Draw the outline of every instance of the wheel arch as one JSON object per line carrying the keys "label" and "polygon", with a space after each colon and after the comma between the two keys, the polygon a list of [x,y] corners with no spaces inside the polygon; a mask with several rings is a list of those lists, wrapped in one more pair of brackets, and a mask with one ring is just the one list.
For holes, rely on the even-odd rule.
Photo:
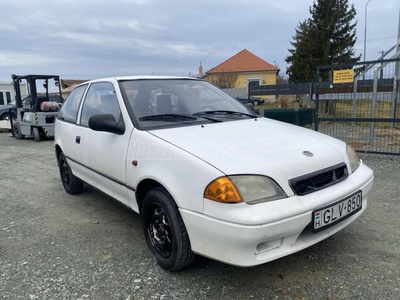
{"label": "wheel arch", "polygon": [[16,112],[12,110],[10,115],[10,111],[6,110],[7,111],[3,111],[0,115],[0,120],[4,120],[2,119],[8,116],[12,116],[10,117],[16,118],[17,116]]}
{"label": "wheel arch", "polygon": [[59,157],[62,152],[63,152],[61,148],[57,143],[55,146],[55,153],[57,162],[57,166],[59,163]]}
{"label": "wheel arch", "polygon": [[135,193],[136,197],[136,201],[138,206],[138,210],[141,215],[142,212],[142,205],[146,195],[150,190],[156,187],[161,187],[168,191],[161,183],[153,179],[143,179],[137,186]]}

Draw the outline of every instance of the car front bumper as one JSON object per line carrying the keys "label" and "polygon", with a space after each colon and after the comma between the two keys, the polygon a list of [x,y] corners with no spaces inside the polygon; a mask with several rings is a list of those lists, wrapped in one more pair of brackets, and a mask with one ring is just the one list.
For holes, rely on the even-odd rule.
{"label": "car front bumper", "polygon": [[[317,208],[337,201],[346,197],[334,197],[333,193],[322,193],[329,197],[317,205],[306,207],[304,211],[291,216],[279,217],[274,221],[257,225],[250,225],[234,223],[188,210],[180,209],[184,221],[189,234],[192,250],[200,255],[233,265],[245,267],[259,265],[294,253],[322,241],[350,224],[364,212],[367,206],[367,196],[373,184],[373,177],[372,172],[363,173],[361,169],[357,176],[362,177],[361,184],[353,188],[346,196],[350,195],[357,190],[362,190],[362,210],[336,224],[317,233],[313,233],[311,227],[312,211]],[[332,190],[340,187],[343,183],[327,188]],[[255,209],[259,209],[256,204],[251,206]],[[267,209],[264,215],[268,215]],[[266,219],[271,219],[269,215]],[[354,184],[354,180],[350,184]]]}

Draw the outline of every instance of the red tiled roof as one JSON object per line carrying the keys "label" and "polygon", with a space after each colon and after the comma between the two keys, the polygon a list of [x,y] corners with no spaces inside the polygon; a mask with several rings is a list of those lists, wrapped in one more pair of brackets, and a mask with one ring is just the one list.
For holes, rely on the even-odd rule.
{"label": "red tiled roof", "polygon": [[245,49],[238,53],[222,63],[206,72],[208,74],[218,73],[237,72],[244,72],[267,71],[278,71],[279,69],[260,58],[249,51]]}

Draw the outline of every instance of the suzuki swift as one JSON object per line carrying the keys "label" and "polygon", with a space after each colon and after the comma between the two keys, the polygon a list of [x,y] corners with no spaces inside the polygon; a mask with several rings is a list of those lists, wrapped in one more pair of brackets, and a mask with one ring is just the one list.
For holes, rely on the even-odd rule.
{"label": "suzuki swift", "polygon": [[304,249],[323,240],[344,228],[361,216],[367,206],[367,196],[373,185],[373,172],[361,160],[352,147],[341,141],[311,130],[260,117],[237,101],[207,82],[193,78],[136,76],[100,79],[81,84],[73,90],[60,111],[55,128],[55,150],[62,183],[67,193],[79,193],[85,183],[106,193],[142,216],[144,238],[153,257],[162,268],[172,271],[179,270],[189,265],[197,254],[237,266],[252,266],[265,263]]}

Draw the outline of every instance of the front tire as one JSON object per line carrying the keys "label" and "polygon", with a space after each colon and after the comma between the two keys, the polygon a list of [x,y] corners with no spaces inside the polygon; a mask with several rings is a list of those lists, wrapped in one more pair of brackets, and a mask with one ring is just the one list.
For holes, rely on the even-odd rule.
{"label": "front tire", "polygon": [[175,202],[169,193],[164,188],[158,187],[149,191],[145,197],[142,208],[143,230],[147,245],[153,257],[162,268],[171,271],[177,271],[186,267],[191,264],[195,256],[191,249],[189,237],[185,225]]}
{"label": "front tire", "polygon": [[78,178],[74,176],[70,167],[63,153],[62,152],[59,156],[59,170],[62,183],[66,192],[70,194],[75,194],[80,193],[83,187],[83,182]]}

